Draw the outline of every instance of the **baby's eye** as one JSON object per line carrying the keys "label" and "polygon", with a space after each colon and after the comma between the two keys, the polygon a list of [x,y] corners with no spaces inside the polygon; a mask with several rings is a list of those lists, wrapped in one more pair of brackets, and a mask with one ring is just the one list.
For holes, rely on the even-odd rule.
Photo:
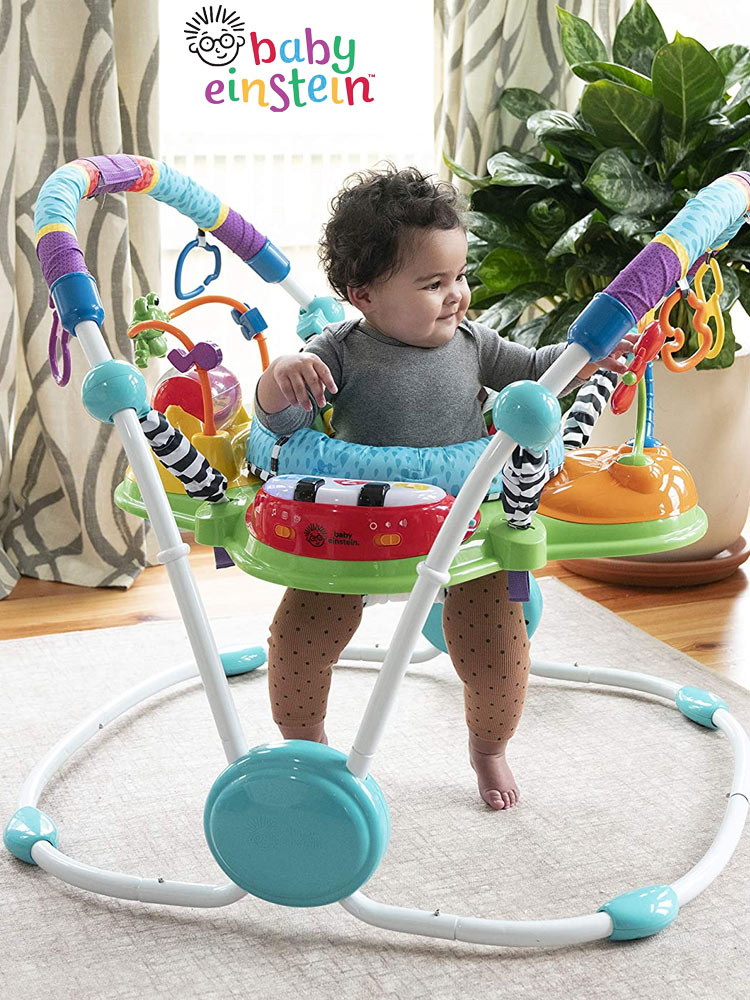
{"label": "baby's eye", "polygon": [[434,282],[425,287],[429,290],[435,290],[439,288],[440,286],[440,282],[438,281],[439,282]]}

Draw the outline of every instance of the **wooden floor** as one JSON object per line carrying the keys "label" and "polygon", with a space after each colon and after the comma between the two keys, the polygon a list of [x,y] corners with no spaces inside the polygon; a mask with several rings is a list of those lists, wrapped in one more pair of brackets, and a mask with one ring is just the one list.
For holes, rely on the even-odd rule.
{"label": "wooden floor", "polygon": [[[701,587],[667,590],[612,586],[576,576],[554,563],[535,575],[551,575],[655,637],[750,689],[750,571],[747,563],[725,581]],[[0,640],[46,634],[136,624],[145,621],[178,619],[177,607],[163,567],[145,570],[129,590],[95,590],[68,585],[22,579],[7,600],[0,602]],[[216,572],[212,550],[193,545],[191,561],[209,617],[239,615],[251,608],[272,615],[280,596],[281,588],[252,579],[234,567]]]}

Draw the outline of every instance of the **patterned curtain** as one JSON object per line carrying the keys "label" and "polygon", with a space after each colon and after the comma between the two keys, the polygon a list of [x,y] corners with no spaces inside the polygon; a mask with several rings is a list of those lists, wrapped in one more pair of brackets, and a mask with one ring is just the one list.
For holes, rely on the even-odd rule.
{"label": "patterned curtain", "polygon": [[[475,174],[486,175],[486,160],[503,145],[520,148],[534,143],[523,124],[497,105],[503,88],[520,87],[536,90],[562,109],[572,111],[585,84],[571,73],[561,51],[555,0],[435,0],[436,145],[440,176],[446,179],[453,177],[441,159],[444,154]],[[609,49],[616,24],[628,4],[623,0],[557,0],[560,6],[590,22]]]}
{"label": "patterned curtain", "polygon": [[[80,386],[88,366],[75,340],[70,341],[74,375],[65,390],[55,384],[49,372],[48,345],[51,321],[47,289],[35,255],[33,213],[40,186],[55,168],[76,157],[125,151],[157,156],[158,5],[147,0],[24,0],[0,0],[0,220],[0,481],[0,596],[6,596],[20,575],[90,586],[129,586],[148,558],[145,527],[114,507],[112,494],[127,465],[114,429],[91,420],[82,408]],[[103,333],[115,357],[133,359],[126,331],[135,294],[160,286],[158,207],[148,198],[118,194],[82,203],[78,213],[78,237],[90,269],[97,280],[106,313]]]}

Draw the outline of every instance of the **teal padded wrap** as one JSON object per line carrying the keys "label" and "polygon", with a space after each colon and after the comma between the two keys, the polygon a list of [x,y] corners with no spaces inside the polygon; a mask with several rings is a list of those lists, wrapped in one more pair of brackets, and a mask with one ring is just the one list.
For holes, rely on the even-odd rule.
{"label": "teal padded wrap", "polygon": [[[332,438],[308,427],[297,431],[280,447],[277,462],[272,465],[272,454],[279,437],[266,429],[257,418],[252,422],[247,451],[248,462],[257,469],[270,474],[300,474],[370,480],[422,482],[440,486],[450,495],[456,496],[471,470],[490,442],[490,437],[445,447],[418,448],[365,446]],[[492,482],[489,496],[502,493],[502,477],[500,473]]]}
{"label": "teal padded wrap", "polygon": [[745,215],[747,208],[747,197],[740,184],[731,180],[727,177],[722,177],[704,188],[680,210],[678,214],[662,231],[682,244],[687,251],[690,264],[703,254],[707,248],[716,245],[720,236]]}
{"label": "teal padded wrap", "polygon": [[174,170],[162,161],[158,161],[159,180],[149,194],[155,199],[171,206],[194,221],[199,228],[210,229],[217,225],[222,204],[220,199],[186,175]]}
{"label": "teal padded wrap", "polygon": [[677,917],[679,910],[679,902],[676,892],[668,885],[652,885],[621,894],[599,908],[598,912],[607,912],[613,921],[614,929],[610,936],[610,940],[632,940],[652,936],[670,925]]}
{"label": "teal padded wrap", "polygon": [[728,711],[728,705],[725,701],[706,690],[693,686],[686,685],[680,688],[675,696],[675,703],[679,710],[689,719],[707,728],[713,729],[717,728],[713,721],[713,713],[720,708]]}
{"label": "teal padded wrap", "polygon": [[81,169],[68,164],[54,171],[42,186],[37,199],[34,215],[35,232],[50,224],[66,224],[77,234],[76,218],[80,200],[85,196],[90,180]]}
{"label": "teal padded wrap", "polygon": [[8,822],[5,828],[3,838],[6,848],[18,859],[28,864],[36,864],[32,857],[31,850],[34,844],[40,841],[49,842],[53,847],[58,847],[58,833],[55,822],[46,814],[32,806],[24,806],[17,810]]}

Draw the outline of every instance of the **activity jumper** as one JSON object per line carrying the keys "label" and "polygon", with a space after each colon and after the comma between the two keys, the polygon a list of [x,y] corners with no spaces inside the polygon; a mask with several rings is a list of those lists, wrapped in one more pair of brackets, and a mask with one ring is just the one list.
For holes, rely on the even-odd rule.
{"label": "activity jumper", "polygon": [[[223,305],[268,367],[265,321],[258,310],[225,295],[200,295],[220,271],[220,252],[207,233],[234,252],[265,281],[278,284],[301,306],[298,332],[303,340],[345,317],[337,301],[311,295],[293,279],[287,257],[238,213],[163,161],[120,154],[77,159],[53,172],[41,189],[35,215],[37,252],[56,312],[50,349],[52,372],[62,385],[70,375],[69,337],[76,339],[90,366],[81,395],[90,415],[117,428],[131,466],[115,495],[120,508],[152,521],[196,661],[167,671],[99,708],[62,739],[29,774],[4,835],[13,855],[83,889],[118,898],[180,906],[215,907],[234,903],[247,893],[278,904],[305,908],[338,902],[349,914],[384,929],[489,945],[544,946],[647,937],[666,927],[728,864],[746,821],[750,791],[747,736],[724,702],[707,691],[631,671],[532,661],[532,673],[549,678],[648,693],[729,740],[736,760],[725,814],[707,854],[671,884],[636,886],[585,915],[526,921],[490,919],[387,905],[361,891],[385,856],[391,830],[386,796],[371,773],[407,666],[445,650],[439,619],[444,587],[507,570],[511,599],[523,602],[530,635],[542,614],[539,590],[530,571],[561,558],[633,555],[679,548],[700,538],[707,526],[689,473],[654,435],[652,363],[657,354],[676,372],[721,349],[718,266],[714,254],[740,229],[750,206],[750,173],[731,173],[703,189],[580,314],[570,327],[566,349],[538,382],[516,382],[498,394],[487,417],[488,437],[449,448],[408,449],[358,446],[332,437],[329,412],[315,426],[278,439],[247,414],[239,384],[214,343],[194,343],[174,321],[200,305]],[[37,807],[45,787],[62,764],[113,719],[198,671],[229,765],[216,779],[205,803],[204,828],[210,851],[230,881],[207,885],[148,878],[90,867],[61,853],[54,821]],[[350,752],[302,740],[248,747],[226,676],[253,670],[266,660],[263,648],[219,653],[192,576],[180,528],[215,550],[218,566],[234,564],[255,577],[301,589],[380,596],[408,595],[389,649],[348,646],[341,657],[383,662]],[[120,191],[141,192],[178,209],[199,228],[178,261],[174,290],[182,304],[167,313],[154,292],[137,299],[130,331],[138,366],[167,355],[173,366],[150,399],[138,367],[112,358],[100,331],[105,312],[75,236],[79,200]],[[579,393],[562,429],[557,395],[586,363],[604,358],[634,326],[642,333],[623,380],[601,370]],[[634,439],[613,448],[586,447],[591,426],[608,402],[620,412],[637,401]],[[683,296],[693,308],[701,346],[690,360],[673,358],[685,337],[668,323],[672,306]],[[185,255],[199,250],[212,256],[212,270],[199,289],[181,288]],[[703,294],[703,276],[714,271],[714,295]]]}

